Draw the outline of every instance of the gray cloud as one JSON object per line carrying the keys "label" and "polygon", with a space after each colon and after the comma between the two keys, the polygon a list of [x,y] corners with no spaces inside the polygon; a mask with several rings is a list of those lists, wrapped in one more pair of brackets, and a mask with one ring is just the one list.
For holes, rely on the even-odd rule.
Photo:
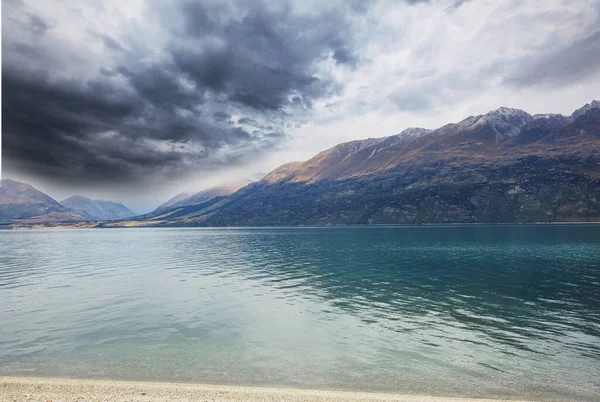
{"label": "gray cloud", "polygon": [[[251,163],[280,148],[292,133],[304,137],[307,155],[328,144],[325,131],[337,142],[368,136],[377,136],[401,131],[396,114],[401,114],[407,126],[420,117],[426,126],[444,124],[461,111],[505,104],[505,94],[529,91],[529,99],[540,99],[531,89],[550,92],[592,79],[600,70],[600,45],[598,0],[582,0],[582,4],[507,0],[489,3],[458,0],[440,0],[299,2],[267,0],[220,1],[214,0],[144,0],[140,9],[116,0],[79,2],[69,0],[57,4],[12,0],[3,0],[3,139],[5,171],[17,171],[48,181],[67,183],[114,183],[126,188],[133,183],[162,183],[173,178],[195,177],[205,171]],[[571,22],[582,16],[588,17],[579,26]],[[377,132],[373,132],[373,121],[378,121]]]}
{"label": "gray cloud", "polygon": [[556,86],[568,84],[585,79],[591,75],[600,72],[600,30],[596,30],[587,37],[557,48],[552,48],[540,55],[534,55],[518,62],[512,67],[512,71],[505,80],[507,84],[520,87],[537,85]]}
{"label": "gray cloud", "polygon": [[121,44],[116,40],[108,35],[100,34],[95,34],[102,42],[104,46],[108,49],[119,51],[123,51],[124,50]]}
{"label": "gray cloud", "polygon": [[51,26],[43,19],[38,16],[31,14],[29,16],[29,26],[32,32],[37,35],[43,35],[47,30],[51,28]]}
{"label": "gray cloud", "polygon": [[[290,3],[253,1],[233,2],[208,2],[176,1],[168,6],[148,3],[162,32],[168,37],[152,50],[161,57],[148,57],[148,50],[128,34],[108,34],[84,27],[82,49],[101,43],[105,50],[95,58],[73,48],[65,48],[56,36],[48,36],[50,25],[30,10],[26,3],[14,3],[3,17],[5,35],[3,45],[4,61],[2,69],[3,95],[4,160],[7,167],[38,177],[63,182],[153,182],[196,173],[200,169],[215,169],[224,164],[243,163],[269,150],[287,137],[283,129],[294,108],[310,109],[315,100],[339,92],[341,85],[320,71],[318,64],[330,57],[338,64],[353,66],[360,60],[352,51],[346,20],[356,11],[351,7],[338,7],[325,15],[295,14]],[[22,33],[23,20],[35,36],[46,35],[42,42]],[[236,121],[253,131],[239,127],[232,119],[233,114],[247,116]],[[64,27],[70,21],[59,21],[57,27]],[[73,27],[75,35],[83,25]],[[80,72],[69,76],[69,69]]]}
{"label": "gray cloud", "polygon": [[[186,38],[185,42],[176,44],[170,50],[174,64],[198,85],[226,95],[226,99],[259,110],[277,110],[290,104],[289,95],[295,94],[294,102],[310,107],[312,100],[333,93],[336,88],[332,83],[316,77],[316,63],[331,54],[338,64],[356,64],[356,57],[352,55],[346,40],[345,19],[350,11],[341,9],[311,17],[295,15],[289,5],[271,8],[264,3],[256,1],[232,3],[188,2],[183,3],[185,15],[182,33]],[[241,19],[233,19],[230,15],[243,15]],[[220,40],[206,41],[206,36]]]}

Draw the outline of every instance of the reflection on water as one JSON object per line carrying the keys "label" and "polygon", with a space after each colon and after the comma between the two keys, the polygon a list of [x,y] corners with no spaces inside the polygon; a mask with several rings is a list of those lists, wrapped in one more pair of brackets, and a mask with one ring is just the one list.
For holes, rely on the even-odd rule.
{"label": "reflection on water", "polygon": [[544,399],[595,399],[600,393],[600,226],[559,226],[352,227],[338,228],[85,230],[0,232],[0,375],[33,375],[337,388],[477,396],[526,396]]}

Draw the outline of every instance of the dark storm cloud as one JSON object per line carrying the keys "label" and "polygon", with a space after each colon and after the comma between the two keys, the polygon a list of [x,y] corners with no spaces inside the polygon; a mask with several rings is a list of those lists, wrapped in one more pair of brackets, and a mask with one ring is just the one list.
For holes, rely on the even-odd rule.
{"label": "dark storm cloud", "polygon": [[165,63],[161,65],[154,65],[147,68],[141,68],[135,71],[130,70],[126,67],[119,67],[117,70],[128,82],[138,95],[148,106],[161,112],[172,114],[176,108],[180,108],[191,109],[204,103],[204,91],[193,88],[186,89],[179,81],[179,74],[175,67]]}
{"label": "dark storm cloud", "polygon": [[213,119],[214,117],[215,121],[221,123],[230,121],[232,116],[230,114],[222,112],[216,112],[213,115]]}
{"label": "dark storm cloud", "polygon": [[[272,138],[270,133],[249,133],[242,128],[222,126],[194,114],[180,115],[163,106],[162,99],[155,104],[151,94],[143,98],[137,93],[107,82],[97,81],[56,80],[41,72],[28,72],[5,67],[3,71],[3,128],[5,133],[20,133],[20,135],[4,135],[5,157],[25,170],[62,180],[85,181],[113,180],[118,181],[139,180],[152,173],[163,172],[166,179],[186,174],[188,169],[199,165],[194,159],[201,160],[220,148],[258,141],[265,145],[272,145],[272,141],[263,142],[263,137]],[[165,94],[169,96],[167,83]],[[224,162],[230,161],[226,154]]]}
{"label": "dark storm cloud", "polygon": [[254,126],[259,126],[259,123],[255,121],[256,120],[250,118],[244,117],[245,118],[241,118],[238,120],[238,124],[242,124]]}
{"label": "dark storm cloud", "polygon": [[20,166],[35,173],[66,176],[105,168],[97,164],[93,149],[80,146],[74,139],[78,137],[84,139],[97,133],[106,131],[120,125],[123,119],[132,114],[136,107],[136,100],[123,93],[116,96],[108,91],[101,82],[81,82],[51,79],[48,74],[41,71],[30,72],[4,65],[2,73],[3,111],[3,152],[8,163],[15,162]]}
{"label": "dark storm cloud", "polygon": [[[356,65],[358,58],[350,49],[352,45],[347,41],[349,35],[344,26],[349,11],[343,9],[313,17],[294,15],[289,6],[269,8],[261,2],[253,2],[232,4],[224,3],[209,4],[184,2],[183,8],[185,12],[182,33],[188,40],[187,47],[175,45],[171,52],[174,63],[199,86],[226,94],[228,100],[259,110],[265,109],[276,110],[288,105],[290,94],[295,94],[302,104],[309,108],[313,99],[332,93],[337,89],[332,82],[321,80],[315,77],[315,63],[331,55],[338,64]],[[206,36],[219,37],[218,43],[203,43]],[[242,15],[242,19],[231,19],[229,15]]]}
{"label": "dark storm cloud", "polygon": [[[81,37],[88,44],[101,43],[105,49],[98,60],[84,53],[63,43],[49,33],[52,27],[47,21],[29,12],[26,4],[14,3],[3,17],[4,30],[2,75],[4,155],[7,166],[36,176],[58,181],[118,181],[123,182],[158,181],[229,163],[240,163],[269,149],[287,137],[282,128],[291,108],[309,109],[315,100],[338,92],[342,86],[326,75],[319,74],[318,64],[330,58],[340,66],[356,66],[360,59],[353,51],[349,21],[357,11],[351,6],[338,7],[325,15],[296,14],[290,4],[253,1],[231,3],[179,1],[170,4],[166,13],[163,2],[156,21],[168,36],[156,53],[161,57],[144,58],[144,49],[131,48],[138,42],[110,34],[84,28]],[[243,115],[237,121],[252,131],[237,126],[231,115]],[[33,36],[22,34],[24,20]],[[70,21],[57,21],[57,27],[63,27]]]}
{"label": "dark storm cloud", "polygon": [[341,64],[345,64],[351,66],[355,66],[358,64],[359,58],[354,54],[347,48],[343,46],[338,47],[334,47],[333,57],[336,62]]}

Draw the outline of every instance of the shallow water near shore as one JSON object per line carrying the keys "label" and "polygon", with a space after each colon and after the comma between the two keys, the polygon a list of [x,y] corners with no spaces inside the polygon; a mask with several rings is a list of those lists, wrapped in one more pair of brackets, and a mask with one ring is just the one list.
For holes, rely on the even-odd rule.
{"label": "shallow water near shore", "polygon": [[600,394],[600,225],[518,225],[509,226],[344,227],[320,228],[50,230],[46,231],[0,231],[0,375],[117,379],[383,391],[439,395],[597,400]]}

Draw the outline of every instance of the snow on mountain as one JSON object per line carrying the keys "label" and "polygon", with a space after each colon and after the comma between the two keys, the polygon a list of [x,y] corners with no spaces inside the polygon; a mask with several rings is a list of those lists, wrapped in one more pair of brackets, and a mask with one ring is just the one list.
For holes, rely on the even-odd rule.
{"label": "snow on mountain", "polygon": [[590,110],[596,108],[600,108],[600,101],[595,100],[590,103],[585,104],[584,106],[580,108],[573,112],[574,113],[570,116],[574,119],[578,118],[578,117],[583,115]]}
{"label": "snow on mountain", "polygon": [[553,113],[549,113],[547,114],[537,114],[533,115],[533,118],[536,119],[545,119],[565,117],[561,114]]}
{"label": "snow on mountain", "polygon": [[489,125],[498,135],[502,135],[506,134],[510,137],[517,135],[522,127],[534,118],[523,110],[504,107],[500,107],[483,115],[471,116],[458,123],[466,128],[473,129],[486,125]]}
{"label": "snow on mountain", "polygon": [[433,130],[426,129],[424,128],[413,127],[409,127],[401,132],[401,133],[397,134],[396,137],[411,138],[416,138],[428,133],[429,133]]}

